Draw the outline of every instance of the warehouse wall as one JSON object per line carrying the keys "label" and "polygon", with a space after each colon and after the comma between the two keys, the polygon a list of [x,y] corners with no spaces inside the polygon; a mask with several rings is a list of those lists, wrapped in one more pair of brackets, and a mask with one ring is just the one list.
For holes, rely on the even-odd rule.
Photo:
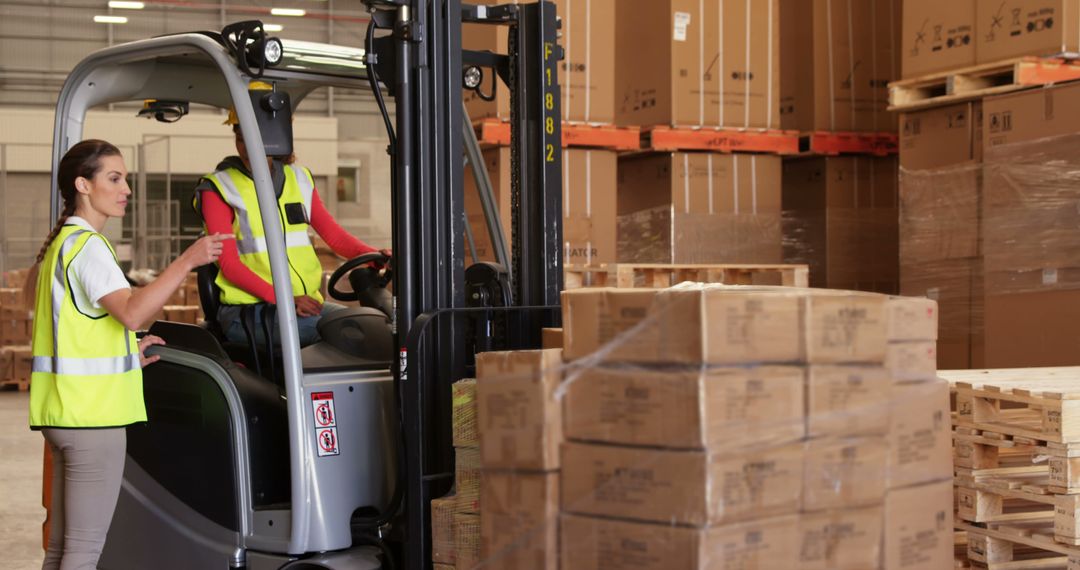
{"label": "warehouse wall", "polygon": [[[291,39],[355,46],[362,46],[367,16],[360,0],[331,0],[305,5],[309,16],[302,18],[269,17],[267,3],[260,0],[225,0],[189,3],[147,1],[144,11],[109,10],[103,1],[71,0],[0,0],[0,184],[0,269],[22,266],[36,250],[36,244],[51,226],[46,195],[51,158],[51,144],[55,99],[69,70],[88,53],[114,44],[165,34],[196,30],[218,30],[226,23],[255,18],[285,26],[279,36]],[[371,93],[364,91],[325,87],[309,95],[300,105],[296,121],[297,156],[314,173],[325,202],[346,229],[376,246],[390,246],[389,162],[385,154],[386,135]],[[184,186],[184,180],[212,169],[223,155],[234,153],[232,137],[219,112],[204,108],[170,126],[133,117],[138,103],[114,105],[89,115],[84,137],[106,138],[122,148],[135,185],[140,167],[136,156],[138,144],[145,145],[143,170],[157,175],[174,174],[173,187]],[[339,165],[358,169],[358,192],[341,201],[336,191]],[[93,24],[93,15],[107,13],[129,17],[127,25]],[[122,236],[119,222],[106,229],[115,240]],[[121,245],[121,255],[129,255],[129,248]],[[182,197],[172,195],[174,204]]]}

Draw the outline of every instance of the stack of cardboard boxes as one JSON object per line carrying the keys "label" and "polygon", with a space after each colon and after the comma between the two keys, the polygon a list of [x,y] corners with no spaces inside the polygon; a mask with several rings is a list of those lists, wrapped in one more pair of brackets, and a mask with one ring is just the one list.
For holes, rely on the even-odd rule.
{"label": "stack of cardboard boxes", "polygon": [[562,442],[562,405],[557,392],[564,376],[560,348],[526,351],[489,352],[477,355],[478,412],[483,473],[481,492],[481,556],[486,568],[555,570],[559,569],[558,506],[560,491],[560,446]]}
{"label": "stack of cardboard boxes", "polygon": [[[755,130],[780,128],[780,1],[774,0],[755,2],[690,3],[671,0],[621,0],[616,14],[615,121],[619,125],[684,127],[693,129],[732,128]],[[619,157],[617,255],[619,262],[660,263],[781,263],[780,187],[781,165],[780,157],[767,155],[667,152],[630,155]]]}
{"label": "stack of cardboard boxes", "polygon": [[947,385],[934,379],[935,305],[932,301],[847,292],[757,288],[696,287],[659,291],[601,289],[566,292],[564,296],[565,359],[583,367],[567,380],[562,488],[562,553],[577,568],[703,568],[721,559],[727,568],[940,568],[952,558],[951,449]]}
{"label": "stack of cardboard boxes", "polygon": [[[1073,156],[1080,120],[1067,103],[1077,92],[1077,87],[1065,84],[904,113],[901,118],[900,147],[900,211],[901,293],[938,299],[941,310],[940,367],[945,368],[1019,367],[1078,364],[1075,347],[1080,338],[1075,302],[1077,283],[1072,276],[1079,261],[1074,254],[1080,234],[1069,222],[1079,195],[1070,181],[1078,163]],[[1080,36],[1073,2],[1056,0],[934,2],[927,0],[907,0],[904,4],[903,71],[905,78],[981,64],[991,64],[1019,56],[1076,53]]]}
{"label": "stack of cardboard boxes", "polygon": [[[781,1],[781,125],[784,129],[813,132],[895,133],[896,115],[888,111],[888,82],[899,78],[901,3],[890,0],[847,2],[787,0]],[[898,293],[897,163],[895,157],[866,156],[818,156],[785,158],[783,169],[783,237],[785,262],[809,264],[811,286]]]}
{"label": "stack of cardboard boxes", "polygon": [[598,569],[695,569],[720,566],[750,570],[782,567],[816,569],[918,569],[944,567],[952,557],[952,471],[948,386],[935,378],[936,304],[932,301],[854,292],[766,287],[696,286],[659,290],[595,288],[563,293],[564,349],[480,354],[477,359],[480,441],[484,468],[481,505],[482,565],[489,568]]}
{"label": "stack of cardboard boxes", "polygon": [[[554,0],[562,24],[560,41],[566,56],[557,66],[563,121],[591,125],[614,123],[614,88],[615,38],[611,23],[616,5],[615,0]],[[608,149],[567,147],[562,150],[563,176],[563,262],[567,264],[597,264],[616,262],[615,229],[615,198],[616,152]],[[499,147],[484,150],[484,165],[491,180],[506,239],[511,236],[511,197],[510,154],[509,148]],[[472,164],[465,171],[465,209],[473,240],[467,246],[478,260],[495,260],[472,170]],[[506,87],[488,71],[481,89],[487,95],[494,87],[494,101],[485,101],[475,91],[467,90],[463,93],[470,119],[474,121],[484,119],[510,120],[509,93]],[[463,31],[463,48],[507,53],[507,27],[467,23]],[[536,0],[513,0],[514,4]],[[479,0],[467,0],[473,3],[484,3]]]}
{"label": "stack of cardboard boxes", "polygon": [[33,298],[25,293],[24,286],[28,271],[24,269],[5,273],[0,294],[0,386],[14,386],[21,390],[28,389],[31,377],[32,359],[31,345],[32,327],[32,312]]}
{"label": "stack of cardboard boxes", "polygon": [[448,570],[454,568],[469,569],[480,561],[480,542],[479,509],[481,484],[479,443],[477,425],[477,380],[465,379],[452,384],[452,439],[455,453],[454,494],[431,501],[432,523],[432,557],[438,570],[443,566]]}

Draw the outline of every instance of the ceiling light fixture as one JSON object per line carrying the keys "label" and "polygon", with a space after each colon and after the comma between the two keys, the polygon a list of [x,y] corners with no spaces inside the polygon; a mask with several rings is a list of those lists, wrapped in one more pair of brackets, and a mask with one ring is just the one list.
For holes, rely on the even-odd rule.
{"label": "ceiling light fixture", "polygon": [[264,31],[269,32],[279,32],[283,30],[283,25],[267,23],[263,25]]}
{"label": "ceiling light fixture", "polygon": [[92,20],[97,23],[120,24],[124,24],[128,22],[128,18],[122,16],[100,15],[95,15]]}
{"label": "ceiling light fixture", "polygon": [[108,8],[119,9],[141,10],[145,8],[145,3],[140,1],[112,0],[108,2]]}
{"label": "ceiling light fixture", "polygon": [[278,16],[303,17],[306,13],[306,11],[302,9],[290,8],[271,8],[271,15]]}

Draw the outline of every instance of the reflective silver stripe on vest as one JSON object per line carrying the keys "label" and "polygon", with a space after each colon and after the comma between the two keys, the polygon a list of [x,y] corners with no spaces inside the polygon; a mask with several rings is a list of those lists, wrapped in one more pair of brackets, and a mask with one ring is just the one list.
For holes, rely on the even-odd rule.
{"label": "reflective silver stripe on vest", "polygon": [[[227,171],[219,171],[212,175],[217,182],[225,200],[235,210],[240,233],[238,245],[245,241],[253,239],[253,234],[250,221],[250,214],[247,209],[246,205],[240,192],[234,183]],[[241,254],[245,252],[241,248]]]}
{"label": "reflective silver stripe on vest", "polygon": [[313,182],[304,168],[300,166],[293,164],[288,166],[293,170],[295,179],[296,179],[299,191],[303,198],[303,202],[310,222],[310,218],[312,214],[312,205],[314,189]]}
{"label": "reflective silver stripe on vest", "polygon": [[60,316],[66,292],[65,269],[65,258],[72,248],[79,236],[90,230],[80,229],[69,235],[60,246],[57,256],[54,274],[54,281],[51,288],[51,293],[53,328],[53,355],[59,354]]}
{"label": "reflective silver stripe on vest", "polygon": [[[237,245],[240,254],[245,254],[262,253],[267,251],[266,238],[260,237],[238,240]],[[312,245],[310,238],[306,230],[300,230],[286,233],[285,240],[287,248],[291,247],[310,246]]]}
{"label": "reflective silver stripe on vest", "polygon": [[66,357],[62,358],[39,356],[33,357],[32,371],[56,374],[87,376],[121,374],[140,368],[139,354],[130,354],[126,356],[113,357],[79,358]]}

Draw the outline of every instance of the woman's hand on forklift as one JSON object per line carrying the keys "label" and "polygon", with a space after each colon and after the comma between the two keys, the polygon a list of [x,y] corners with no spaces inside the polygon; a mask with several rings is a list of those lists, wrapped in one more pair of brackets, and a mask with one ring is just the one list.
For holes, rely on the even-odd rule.
{"label": "woman's hand on forklift", "polygon": [[145,368],[148,365],[160,360],[160,356],[156,355],[147,357],[145,354],[145,350],[151,346],[156,345],[166,345],[165,341],[160,337],[153,335],[146,335],[139,341],[138,345],[141,367]]}
{"label": "woman's hand on forklift", "polygon": [[322,310],[322,306],[318,301],[311,297],[302,295],[294,297],[297,316],[302,317],[320,316]]}

